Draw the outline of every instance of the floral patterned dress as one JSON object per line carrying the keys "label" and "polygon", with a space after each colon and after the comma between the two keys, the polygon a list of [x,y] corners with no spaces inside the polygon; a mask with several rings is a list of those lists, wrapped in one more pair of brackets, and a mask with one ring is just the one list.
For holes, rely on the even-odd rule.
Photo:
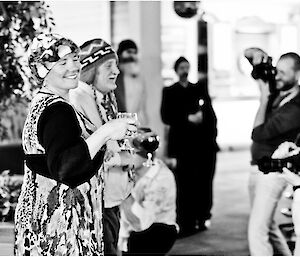
{"label": "floral patterned dress", "polygon": [[[102,175],[98,170],[103,161],[103,154],[98,159],[99,165],[94,163],[98,154],[91,160],[84,140],[92,133],[92,124],[75,110],[63,99],[53,94],[39,92],[33,100],[23,131],[23,146],[26,156],[30,156],[41,160],[45,159],[44,165],[29,165],[26,158],[24,180],[15,215],[15,255],[103,255],[102,207],[103,201],[103,180]],[[63,144],[65,139],[59,138],[61,128],[57,126],[55,130],[57,140],[43,148],[39,134],[40,125],[39,120],[52,105],[53,117],[66,109],[73,112],[73,122],[80,133],[74,142],[80,142],[78,147],[63,148],[67,146],[61,147],[59,151],[51,151],[51,147],[57,143]],[[75,184],[63,183],[64,179],[59,173],[63,171],[70,175],[77,174]],[[56,157],[49,159],[51,155]],[[82,173],[77,172],[80,168]],[[93,171],[88,171],[89,167]],[[55,161],[54,165],[50,163]],[[81,182],[78,177],[82,178]]]}

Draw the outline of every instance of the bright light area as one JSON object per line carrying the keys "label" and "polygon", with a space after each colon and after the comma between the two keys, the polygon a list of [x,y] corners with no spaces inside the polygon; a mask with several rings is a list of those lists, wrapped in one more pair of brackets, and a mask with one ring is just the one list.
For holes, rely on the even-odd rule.
{"label": "bright light area", "polygon": [[110,34],[110,5],[109,1],[46,1],[53,13],[54,20],[56,24],[54,32],[58,33],[70,38],[79,45],[90,39],[97,38],[101,38],[109,42],[111,41]]}
{"label": "bright light area", "polygon": [[218,134],[217,141],[221,148],[226,149],[230,148],[249,147],[251,143],[251,134],[254,120],[259,103],[258,100],[237,100],[233,101],[214,101],[213,106],[217,116],[218,120]]}

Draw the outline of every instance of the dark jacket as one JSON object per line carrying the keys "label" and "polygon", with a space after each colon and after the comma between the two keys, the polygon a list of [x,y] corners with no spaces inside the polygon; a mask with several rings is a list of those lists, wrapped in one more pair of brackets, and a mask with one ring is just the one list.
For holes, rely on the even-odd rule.
{"label": "dark jacket", "polygon": [[[207,88],[207,81],[203,81],[196,84],[189,83],[187,87],[185,88],[178,83],[178,82],[169,87],[163,89],[161,108],[161,116],[164,123],[170,126],[168,141],[168,153],[169,157],[177,157],[184,155],[196,156],[203,151],[217,151],[218,147],[216,142],[217,130],[216,126],[217,122],[217,119],[212,106],[210,97]],[[203,112],[203,122],[199,124],[194,124],[188,121],[188,115],[196,113],[199,109],[199,99],[203,99],[205,104],[201,107]]]}
{"label": "dark jacket", "polygon": [[266,121],[262,124],[254,128],[252,132],[252,139],[253,141],[251,149],[252,157],[252,164],[257,164],[258,160],[264,157],[270,157],[280,144],[286,141],[294,142],[296,138],[298,133],[300,133],[300,92],[295,97],[285,104],[277,109],[266,115]]}

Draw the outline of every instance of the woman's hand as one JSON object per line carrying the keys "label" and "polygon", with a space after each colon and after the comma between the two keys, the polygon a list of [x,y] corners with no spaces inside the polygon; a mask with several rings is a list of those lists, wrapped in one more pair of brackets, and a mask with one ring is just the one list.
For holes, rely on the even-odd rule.
{"label": "woman's hand", "polygon": [[103,125],[104,128],[104,126],[109,130],[108,133],[111,140],[120,140],[125,138],[137,131],[137,128],[134,119],[126,118],[121,118],[119,119],[115,119],[110,121]]}
{"label": "woman's hand", "polygon": [[86,139],[86,143],[87,143],[91,158],[95,158],[94,157],[104,144],[106,144],[108,140],[120,140],[125,138],[137,131],[137,126],[136,128],[135,120],[130,118],[122,118],[118,119],[115,119],[108,122],[103,125],[96,130],[91,136]]}

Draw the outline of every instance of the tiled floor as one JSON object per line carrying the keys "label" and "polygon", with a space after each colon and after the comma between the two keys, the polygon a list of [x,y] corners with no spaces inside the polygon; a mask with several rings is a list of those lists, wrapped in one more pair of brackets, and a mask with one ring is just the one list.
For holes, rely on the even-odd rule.
{"label": "tiled floor", "polygon": [[13,244],[14,236],[13,231],[14,225],[11,223],[1,223],[0,221],[0,255],[3,256],[9,256],[13,255]]}
{"label": "tiled floor", "polygon": [[187,238],[178,240],[169,254],[172,255],[249,255],[246,236],[247,236],[247,224],[249,205],[247,190],[247,185],[248,175],[250,167],[249,163],[250,157],[248,151],[240,151],[236,152],[225,152],[219,153],[216,172],[214,183],[214,202],[212,224],[210,229]]}
{"label": "tiled floor", "polygon": [[[186,238],[178,240],[168,255],[217,255],[244,256],[249,254],[247,239],[247,228],[249,209],[248,185],[249,171],[254,168],[249,165],[250,159],[250,154],[248,150],[240,150],[242,151],[225,152],[219,153],[218,158],[216,174],[214,182],[214,202],[212,224],[211,229]],[[276,218],[279,222],[285,222],[290,221],[277,211]],[[282,199],[278,207],[279,210],[282,206],[287,206],[290,204],[286,199]]]}

